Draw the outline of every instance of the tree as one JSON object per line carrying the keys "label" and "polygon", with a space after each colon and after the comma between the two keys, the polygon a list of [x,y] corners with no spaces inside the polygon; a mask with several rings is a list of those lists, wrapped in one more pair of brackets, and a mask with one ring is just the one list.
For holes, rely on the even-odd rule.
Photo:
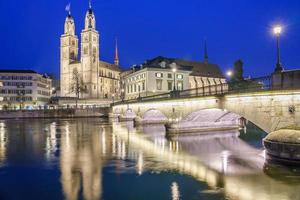
{"label": "tree", "polygon": [[73,71],[71,87],[71,93],[75,93],[76,97],[76,107],[77,109],[78,101],[78,100],[80,96],[80,94],[85,93],[87,93],[87,90],[83,82],[82,78],[77,69],[78,68],[74,68]]}
{"label": "tree", "polygon": [[241,59],[237,59],[239,60],[235,61],[234,66],[234,70],[233,74],[232,81],[240,81],[244,80],[243,75],[243,64],[244,64],[242,60]]}

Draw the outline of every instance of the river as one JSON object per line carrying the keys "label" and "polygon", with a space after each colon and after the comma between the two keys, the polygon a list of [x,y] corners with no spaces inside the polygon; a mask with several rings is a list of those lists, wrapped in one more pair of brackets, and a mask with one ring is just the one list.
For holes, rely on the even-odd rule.
{"label": "river", "polygon": [[71,200],[82,199],[91,200],[102,199],[106,200],[131,199],[153,200],[164,199],[177,200],[181,199],[226,200],[300,200],[300,167],[285,167],[269,161],[262,146],[262,139],[266,134],[249,122],[245,130],[219,133],[210,133],[206,135],[191,135],[167,137],[164,126],[158,125],[135,127],[130,122],[124,123],[110,122],[104,119],[88,118],[86,119],[4,120],[0,121],[0,199],[8,200],[27,199],[64,199]]}

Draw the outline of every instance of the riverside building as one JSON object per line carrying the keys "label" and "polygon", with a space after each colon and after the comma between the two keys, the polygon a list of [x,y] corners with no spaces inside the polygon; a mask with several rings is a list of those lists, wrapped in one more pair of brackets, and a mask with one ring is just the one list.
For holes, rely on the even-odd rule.
{"label": "riverside building", "polygon": [[52,94],[52,79],[45,75],[39,74],[32,70],[0,70],[0,110],[7,109],[29,109],[38,108],[47,104],[48,104],[50,98]]}
{"label": "riverside building", "polygon": [[220,92],[228,89],[225,85],[226,79],[223,75],[218,65],[208,63],[208,58],[205,47],[205,57],[204,62],[197,62],[180,59],[168,58],[160,56],[148,61],[141,65],[136,65],[131,68],[132,69],[121,74],[122,75],[124,82],[125,99],[134,99],[141,97],[167,93],[173,90],[186,90],[190,89],[195,92],[206,92],[211,91]]}

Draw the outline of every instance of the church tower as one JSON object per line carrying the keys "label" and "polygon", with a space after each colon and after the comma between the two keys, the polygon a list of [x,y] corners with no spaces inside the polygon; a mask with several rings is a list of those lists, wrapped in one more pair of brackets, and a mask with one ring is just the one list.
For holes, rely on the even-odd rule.
{"label": "church tower", "polygon": [[85,97],[90,98],[98,98],[99,96],[98,91],[99,85],[98,81],[99,61],[99,35],[96,29],[96,21],[94,13],[92,9],[91,2],[90,5],[85,17],[85,27],[82,31],[81,36],[81,57],[83,81],[85,85],[86,91],[87,89],[86,94],[84,94]]}
{"label": "church tower", "polygon": [[75,25],[73,17],[71,16],[71,12],[69,11],[68,15],[66,18],[64,28],[64,34],[61,36],[60,41],[60,76],[61,84],[60,82],[61,90],[61,96],[69,96],[70,94],[70,85],[72,80],[71,79],[70,74],[72,74],[72,69],[70,69],[70,65],[71,63],[76,61],[78,57],[78,38],[75,34]]}
{"label": "church tower", "polygon": [[114,64],[117,66],[119,66],[119,56],[118,47],[117,38],[116,40],[115,49],[115,53]]}

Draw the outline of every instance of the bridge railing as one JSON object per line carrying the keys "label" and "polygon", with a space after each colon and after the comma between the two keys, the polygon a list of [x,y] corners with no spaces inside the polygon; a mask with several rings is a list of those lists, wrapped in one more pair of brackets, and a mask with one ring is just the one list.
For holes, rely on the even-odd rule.
{"label": "bridge railing", "polygon": [[[287,88],[273,87],[272,82],[272,76],[266,76],[262,77],[250,79],[246,79],[238,81],[230,81],[227,83],[206,86],[202,87],[179,91],[179,90],[172,91],[165,93],[155,95],[140,97],[136,98],[138,99],[126,100],[120,101],[115,103],[115,105],[120,104],[133,103],[140,102],[157,100],[172,99],[176,99],[192,97],[200,97],[217,95],[230,94],[244,93],[251,92],[255,92],[268,90],[287,89]],[[297,88],[294,87],[290,89]]]}

